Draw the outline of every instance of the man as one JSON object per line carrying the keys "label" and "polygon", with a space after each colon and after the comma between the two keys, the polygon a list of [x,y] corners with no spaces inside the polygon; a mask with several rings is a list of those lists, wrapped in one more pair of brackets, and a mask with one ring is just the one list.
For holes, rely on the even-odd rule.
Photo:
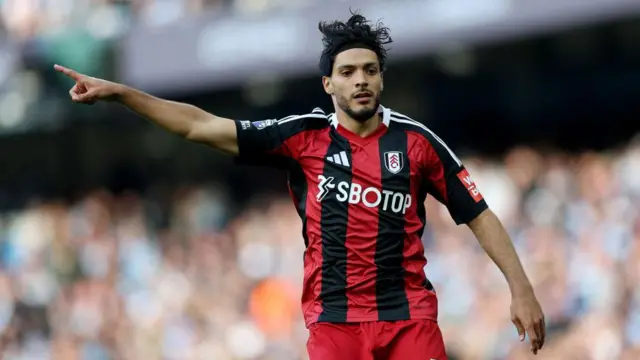
{"label": "man", "polygon": [[384,45],[391,42],[388,29],[379,24],[373,27],[362,15],[353,14],[347,22],[320,23],[324,46],[320,62],[324,90],[333,100],[335,113],[327,115],[319,108],[308,114],[256,122],[227,120],[210,114],[190,105],[163,100],[119,84],[89,77],[57,65],[56,69],[77,82],[70,92],[73,102],[90,104],[98,100],[114,100],[172,132],[192,141],[206,144],[235,157],[241,162],[285,167],[288,171],[290,192],[303,223],[303,236],[306,243],[302,308],[310,334],[307,346],[311,360],[420,359],[446,359],[443,339],[437,323],[437,296],[423,270],[426,263],[421,237],[425,224],[424,198],[430,194],[447,206],[454,220],[469,226],[484,249],[505,275],[512,294],[511,316],[522,341],[528,332],[534,355],[543,346],[545,334],[543,313],[507,233],[487,204],[461,162],[440,138],[420,123],[380,105],[386,54]]}

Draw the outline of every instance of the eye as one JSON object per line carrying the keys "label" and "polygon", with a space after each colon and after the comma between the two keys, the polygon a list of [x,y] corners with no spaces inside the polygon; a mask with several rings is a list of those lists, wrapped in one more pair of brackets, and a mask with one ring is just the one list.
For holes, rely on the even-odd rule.
{"label": "eye", "polygon": [[369,68],[367,72],[368,72],[369,75],[374,75],[378,73],[378,72],[377,68]]}
{"label": "eye", "polygon": [[343,70],[341,73],[342,76],[347,77],[351,75],[352,73],[352,71],[350,70]]}

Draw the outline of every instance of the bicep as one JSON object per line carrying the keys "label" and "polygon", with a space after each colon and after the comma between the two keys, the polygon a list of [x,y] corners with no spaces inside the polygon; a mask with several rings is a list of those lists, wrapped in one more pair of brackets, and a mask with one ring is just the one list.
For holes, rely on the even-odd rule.
{"label": "bicep", "polygon": [[237,129],[236,128],[236,122],[230,119],[219,117],[211,114],[210,116],[195,123],[192,127],[187,136],[188,140],[208,145],[226,154],[233,156],[237,156],[239,152]]}
{"label": "bicep", "polygon": [[305,139],[302,122],[288,121],[271,119],[259,121],[236,121],[238,153],[236,157],[236,163],[248,165],[257,165],[281,168],[287,168],[291,162],[297,160]]}
{"label": "bicep", "polygon": [[434,137],[429,143],[425,152],[424,176],[430,193],[448,208],[450,214],[457,224],[468,223],[473,220],[488,207],[476,184],[460,160],[453,152],[441,139]]}
{"label": "bicep", "polygon": [[190,140],[207,144],[225,153],[236,157],[239,163],[276,166],[280,167],[283,160],[290,159],[296,160],[304,147],[306,119],[321,119],[325,120],[322,124],[326,126],[326,119],[325,115],[313,114],[299,116],[292,116],[279,120],[271,119],[258,121],[232,120],[213,116],[194,125],[188,137]]}

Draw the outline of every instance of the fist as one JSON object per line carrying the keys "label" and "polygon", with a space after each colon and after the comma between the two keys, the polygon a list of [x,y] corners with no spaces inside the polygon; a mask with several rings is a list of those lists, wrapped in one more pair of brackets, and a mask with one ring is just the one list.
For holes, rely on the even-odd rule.
{"label": "fist", "polygon": [[92,104],[99,100],[113,100],[119,93],[120,89],[120,85],[115,83],[85,75],[59,65],[54,65],[54,69],[75,81],[75,85],[70,89],[69,94],[72,100],[77,103],[88,104]]}

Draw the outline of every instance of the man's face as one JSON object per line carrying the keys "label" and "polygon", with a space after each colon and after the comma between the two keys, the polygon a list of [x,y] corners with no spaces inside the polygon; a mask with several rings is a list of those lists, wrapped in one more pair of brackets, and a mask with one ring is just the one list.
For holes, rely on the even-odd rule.
{"label": "man's face", "polygon": [[337,105],[348,115],[357,121],[364,122],[375,115],[380,103],[380,95],[382,88],[382,76],[379,62],[376,53],[368,49],[354,48],[339,53],[335,59],[331,76],[322,78],[326,93],[332,95]]}

